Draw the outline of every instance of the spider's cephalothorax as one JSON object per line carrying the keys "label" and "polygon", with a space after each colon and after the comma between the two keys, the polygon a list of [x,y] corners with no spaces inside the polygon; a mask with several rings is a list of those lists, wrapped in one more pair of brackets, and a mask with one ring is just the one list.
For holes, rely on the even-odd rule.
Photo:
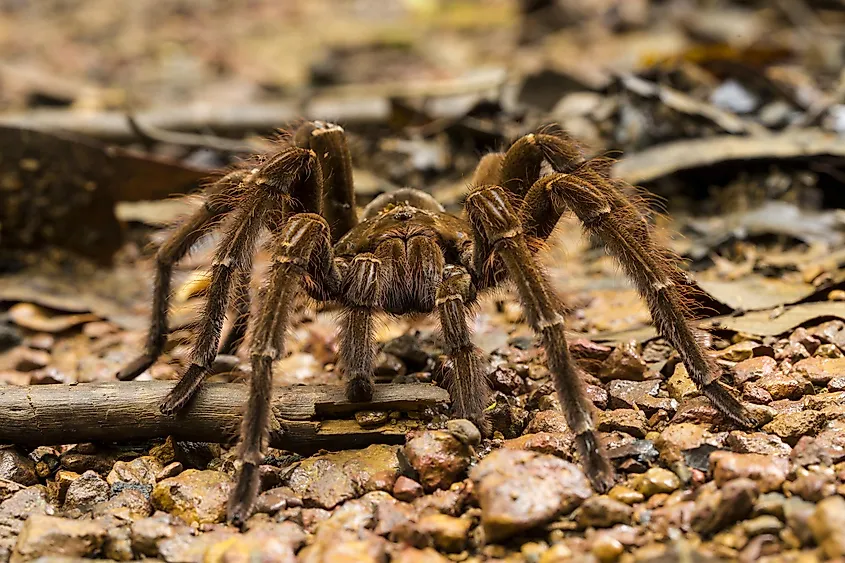
{"label": "spider's cephalothorax", "polygon": [[[193,349],[192,363],[160,407],[165,414],[180,411],[198,390],[217,353],[226,309],[233,302],[236,321],[220,349],[230,354],[250,326],[252,375],[239,452],[242,465],[229,505],[229,520],[242,523],[250,514],[259,487],[259,473],[270,425],[271,364],[283,355],[285,335],[297,296],[303,291],[318,301],[334,301],[343,305],[339,357],[349,400],[365,401],[372,397],[375,350],[373,317],[382,311],[398,314],[437,313],[453,371],[448,381],[453,415],[473,420],[483,431],[488,428],[483,416],[489,395],[483,356],[471,341],[468,319],[478,294],[506,280],[513,282],[526,316],[546,350],[548,366],[586,471],[596,490],[605,491],[613,484],[613,472],[594,429],[593,408],[565,341],[564,308],[534,255],[567,209],[574,213],[589,232],[601,238],[647,302],[658,330],[676,348],[692,379],[724,414],[746,427],[755,421],[719,377],[720,373],[689,324],[684,295],[690,286],[671,253],[653,241],[651,228],[618,180],[610,180],[604,160],[585,160],[575,144],[561,132],[548,129],[519,138],[506,153],[491,153],[482,159],[471,182],[463,218],[447,213],[430,195],[408,188],[378,197],[357,217],[351,173],[351,162],[343,129],[330,123],[308,122],[272,155],[228,174],[211,186],[204,206],[181,226],[158,251],[152,322],[144,354],[118,374],[120,379],[131,379],[149,367],[162,352],[166,339],[168,299],[172,267],[198,239],[231,215],[213,262],[207,298]],[[255,315],[249,319],[249,285],[256,240],[265,227],[271,234],[274,255]]]}

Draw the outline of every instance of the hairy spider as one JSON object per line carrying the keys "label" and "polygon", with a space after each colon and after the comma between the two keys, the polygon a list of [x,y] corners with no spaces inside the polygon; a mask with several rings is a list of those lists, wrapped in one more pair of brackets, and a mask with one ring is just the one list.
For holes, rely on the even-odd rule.
{"label": "hairy spider", "polygon": [[[167,314],[172,268],[199,238],[220,225],[226,215],[232,215],[214,259],[205,307],[196,335],[191,364],[160,407],[167,415],[181,410],[200,387],[216,356],[227,305],[234,302],[236,319],[220,350],[231,353],[250,325],[252,374],[248,401],[240,435],[240,473],[228,507],[228,520],[241,524],[249,516],[259,488],[259,473],[270,425],[271,364],[284,354],[285,335],[297,296],[303,292],[318,301],[336,301],[344,306],[340,330],[339,365],[346,378],[346,396],[353,401],[368,401],[373,394],[374,316],[382,311],[396,315],[437,312],[452,370],[448,383],[454,416],[468,418],[487,432],[484,411],[490,397],[482,352],[472,344],[468,320],[479,293],[506,281],[513,282],[528,321],[542,341],[562,409],[576,438],[578,454],[595,489],[605,491],[613,484],[613,471],[594,428],[593,409],[565,340],[564,307],[534,255],[567,209],[575,213],[587,231],[601,238],[645,299],[659,332],[676,347],[692,379],[721,411],[740,425],[751,426],[754,420],[726,385],[719,381],[720,371],[689,324],[685,296],[690,286],[671,253],[653,241],[650,224],[627,195],[624,183],[609,178],[604,160],[585,160],[576,144],[561,132],[548,128],[516,140],[506,153],[493,153],[481,158],[466,198],[464,218],[450,214],[429,194],[410,188],[380,195],[365,208],[359,221],[355,206],[350,157],[343,128],[332,124],[308,121],[273,154],[229,173],[211,186],[204,206],[182,225],[158,251],[152,322],[144,354],[124,369],[118,378],[129,380],[149,367],[162,352],[167,333]],[[249,318],[249,285],[256,240],[265,227],[272,235],[273,260],[253,318]]]}

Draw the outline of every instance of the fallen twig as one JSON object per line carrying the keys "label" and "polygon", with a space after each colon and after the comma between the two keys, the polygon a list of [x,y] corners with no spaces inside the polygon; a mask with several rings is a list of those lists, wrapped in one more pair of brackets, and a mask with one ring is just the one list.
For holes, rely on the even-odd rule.
{"label": "fallen twig", "polygon": [[655,146],[639,152],[626,155],[614,165],[614,174],[633,184],[645,183],[684,170],[704,167],[723,162],[744,160],[801,158],[823,156],[845,157],[845,139],[817,129],[807,129],[763,136],[742,137],[731,135],[723,135],[699,139],[678,141]]}
{"label": "fallen twig", "polygon": [[[0,427],[0,443],[24,444],[32,446],[104,441],[115,442],[171,436],[180,440],[228,443],[234,441],[247,397],[247,386],[240,384],[213,383],[205,385],[185,411],[177,416],[164,416],[157,407],[173,386],[173,382],[159,381],[6,387],[0,389],[0,412],[4,413]],[[421,384],[377,385],[373,400],[368,403],[351,403],[346,400],[341,386],[300,386],[275,389],[273,400],[274,418],[270,446],[305,454],[322,449],[335,450],[362,447],[374,443],[403,443],[405,432],[419,426],[419,421],[401,419],[373,428],[362,428],[353,418],[354,412],[366,410],[391,411],[415,411],[448,403],[448,391],[433,385]]]}

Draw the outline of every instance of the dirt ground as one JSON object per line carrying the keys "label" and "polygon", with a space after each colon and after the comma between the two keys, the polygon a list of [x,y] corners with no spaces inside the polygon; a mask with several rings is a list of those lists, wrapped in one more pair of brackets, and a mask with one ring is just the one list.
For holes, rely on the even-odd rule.
{"label": "dirt ground", "polygon": [[[845,194],[845,4],[832,0],[539,0],[183,1],[119,3],[101,0],[0,1],[0,409],[0,510],[0,561],[156,560],[170,562],[301,561],[487,561],[526,562],[845,561]],[[183,419],[161,416],[156,403],[187,367],[220,233],[204,238],[174,270],[169,339],[163,355],[133,383],[117,383],[116,373],[142,351],[149,322],[156,251],[186,216],[203,205],[200,189],[231,164],[274,147],[269,137],[306,119],[337,120],[348,133],[359,209],[380,194],[408,185],[428,191],[451,212],[460,212],[478,158],[553,123],[579,142],[582,153],[637,199],[657,241],[675,252],[695,289],[689,301],[721,375],[759,420],[757,428],[738,427],[702,396],[675,350],[653,327],[647,306],[598,238],[585,233],[576,218],[566,214],[538,256],[568,309],[569,349],[579,364],[616,477],[611,491],[598,495],[589,484],[552,384],[544,353],[510,287],[483,298],[472,321],[473,339],[488,358],[490,436],[482,438],[468,421],[450,420],[446,383],[450,368],[436,318],[384,318],[377,326],[376,399],[362,408],[342,400],[336,305],[298,304],[282,358],[273,364],[275,429],[262,467],[259,505],[243,531],[224,523],[238,459],[234,442],[250,370],[248,342],[233,355],[218,355],[209,385]],[[255,294],[273,258],[263,243],[255,259]]]}

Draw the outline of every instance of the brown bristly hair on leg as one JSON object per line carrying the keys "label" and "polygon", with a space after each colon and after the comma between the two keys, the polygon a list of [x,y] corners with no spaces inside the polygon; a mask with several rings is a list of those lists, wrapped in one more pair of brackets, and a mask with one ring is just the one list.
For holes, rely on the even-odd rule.
{"label": "brown bristly hair on leg", "polygon": [[605,243],[610,254],[617,259],[648,305],[658,330],[677,350],[688,370],[690,376],[713,402],[734,421],[745,426],[752,426],[757,422],[719,379],[720,371],[714,361],[701,345],[701,337],[689,322],[692,317],[687,297],[684,293],[686,276],[678,267],[672,253],[654,242],[649,223],[613,184],[585,165],[569,174],[559,175],[550,193],[559,200],[556,205],[568,207],[580,218],[586,229],[598,235]]}

